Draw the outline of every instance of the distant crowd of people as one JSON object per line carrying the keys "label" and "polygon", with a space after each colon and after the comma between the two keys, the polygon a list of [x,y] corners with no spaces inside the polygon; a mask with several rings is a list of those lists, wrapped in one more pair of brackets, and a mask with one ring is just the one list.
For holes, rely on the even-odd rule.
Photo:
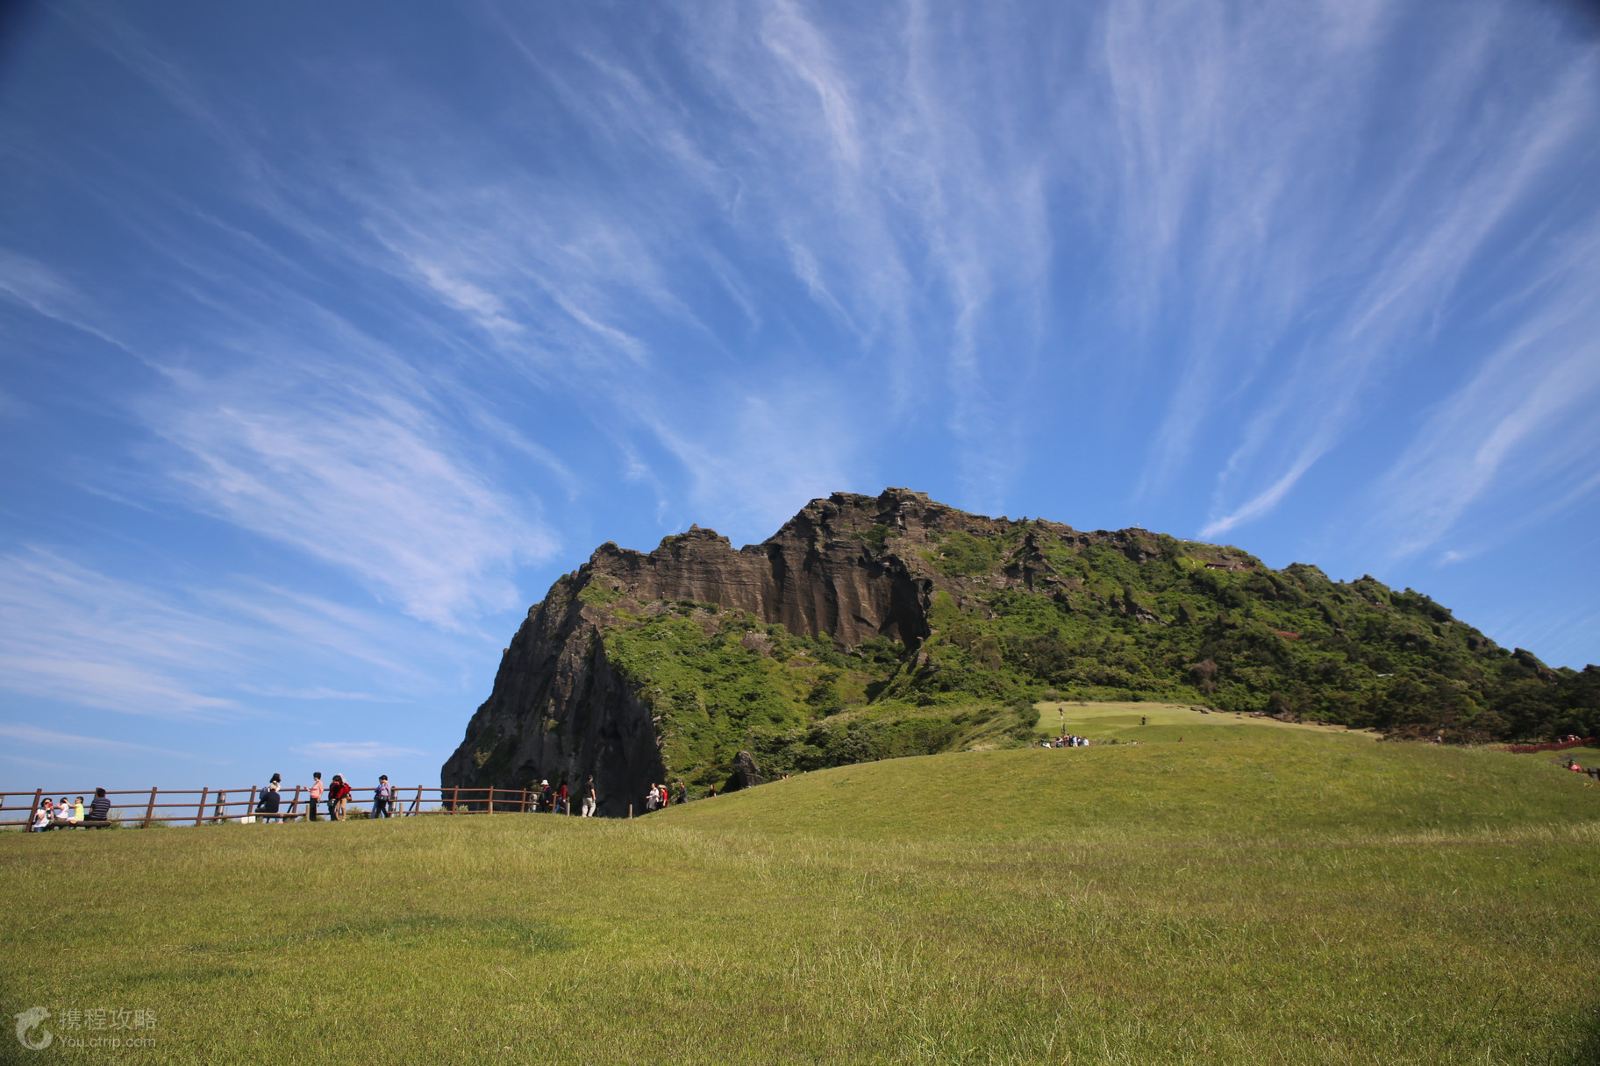
{"label": "distant crowd of people", "polygon": [[86,812],[84,804],[84,797],[80,796],[70,803],[66,797],[61,797],[58,802],[46,797],[33,813],[28,830],[32,832],[42,832],[54,829],[103,826],[109,824],[110,801],[104,788],[98,788]]}
{"label": "distant crowd of people", "polygon": [[[565,815],[572,814],[573,795],[566,780],[561,780],[558,786],[553,786],[548,779],[541,779],[536,786],[529,787],[534,794],[534,802],[530,813],[549,813]],[[579,814],[583,817],[594,817],[597,807],[597,793],[593,776],[588,776],[579,796]]]}
{"label": "distant crowd of people", "polygon": [[1064,734],[1057,737],[1042,741],[1041,746],[1045,748],[1064,748],[1087,747],[1091,745],[1088,738],[1072,734]]}
{"label": "distant crowd of people", "polygon": [[[319,821],[324,811],[328,820],[341,821],[346,820],[349,802],[354,791],[348,780],[336,772],[325,786],[321,770],[312,774],[311,784],[307,786],[308,796],[307,818],[311,821]],[[287,817],[282,810],[282,779],[280,774],[274,773],[257,798],[254,814],[263,822],[281,822]],[[380,775],[376,786],[370,816],[374,818],[392,817],[395,811],[396,794],[386,775]]]}

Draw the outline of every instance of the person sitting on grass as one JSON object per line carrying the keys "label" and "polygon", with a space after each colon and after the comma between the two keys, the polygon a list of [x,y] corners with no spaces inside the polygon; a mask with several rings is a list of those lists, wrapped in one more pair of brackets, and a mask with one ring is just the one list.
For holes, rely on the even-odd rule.
{"label": "person sitting on grass", "polygon": [[95,796],[91,803],[87,817],[84,821],[89,822],[104,823],[108,821],[111,803],[104,788],[99,786],[95,791]]}
{"label": "person sitting on grass", "polygon": [[1582,766],[1574,759],[1569,758],[1567,768],[1569,771],[1581,773],[1585,772]]}
{"label": "person sitting on grass", "polygon": [[40,806],[34,813],[30,832],[44,832],[54,828],[54,805],[51,799],[45,798]]}

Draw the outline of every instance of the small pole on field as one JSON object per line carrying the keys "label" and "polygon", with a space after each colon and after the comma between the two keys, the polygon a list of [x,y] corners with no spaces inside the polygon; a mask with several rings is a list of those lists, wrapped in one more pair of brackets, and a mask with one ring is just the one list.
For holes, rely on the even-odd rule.
{"label": "small pole on field", "polygon": [[492,785],[488,790],[487,809],[487,813],[491,814],[494,813],[494,799],[495,789]]}
{"label": "small pole on field", "polygon": [[450,806],[450,812],[453,814],[457,813],[458,798],[459,790],[459,785],[452,787]]}
{"label": "small pole on field", "polygon": [[153,820],[158,788],[153,786],[150,791],[150,795],[144,822],[144,827],[148,828],[152,824]]}
{"label": "small pole on field", "polygon": [[197,827],[203,823],[206,802],[209,796],[209,787],[205,786],[202,790],[201,798],[197,807],[197,812],[195,822]]}
{"label": "small pole on field", "polygon": [[412,805],[410,813],[414,815],[418,813],[420,804],[422,798],[423,786],[417,785],[417,793]]}
{"label": "small pole on field", "polygon": [[42,801],[43,792],[42,788],[38,788],[35,793],[32,805],[29,811],[30,825],[31,827],[31,820],[33,816],[38,810]]}
{"label": "small pole on field", "polygon": [[288,812],[288,816],[291,821],[294,818],[300,801],[300,796],[303,786],[296,785],[295,789],[295,793]]}

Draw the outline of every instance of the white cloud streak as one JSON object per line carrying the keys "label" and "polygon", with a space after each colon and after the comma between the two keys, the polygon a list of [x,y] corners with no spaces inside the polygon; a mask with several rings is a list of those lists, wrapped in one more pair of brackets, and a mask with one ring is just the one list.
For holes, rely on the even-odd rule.
{"label": "white cloud streak", "polygon": [[422,753],[414,749],[380,741],[365,740],[361,741],[340,741],[316,742],[300,746],[294,749],[297,753],[310,758],[330,762],[370,762],[385,759],[393,759],[406,756],[416,756]]}

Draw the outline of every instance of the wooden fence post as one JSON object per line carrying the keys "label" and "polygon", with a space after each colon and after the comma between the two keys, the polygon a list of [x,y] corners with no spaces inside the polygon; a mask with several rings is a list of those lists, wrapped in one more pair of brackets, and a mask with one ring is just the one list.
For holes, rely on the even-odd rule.
{"label": "wooden fence post", "polygon": [[628,806],[628,818],[631,819],[633,818],[633,804],[630,802]]}
{"label": "wooden fence post", "polygon": [[296,785],[295,793],[288,812],[288,817],[291,821],[296,814],[297,809],[300,801],[300,796],[303,786]]}
{"label": "wooden fence post", "polygon": [[488,790],[487,805],[487,813],[491,814],[494,813],[494,799],[495,789],[492,785]]}
{"label": "wooden fence post", "polygon": [[418,784],[416,796],[411,807],[410,813],[413,815],[418,814],[423,791],[423,786]]}
{"label": "wooden fence post", "polygon": [[[225,816],[227,812],[226,799],[226,790],[221,790],[218,794],[216,805],[213,815],[213,820],[221,819],[225,821]],[[254,797],[255,799],[256,786],[251,787],[251,798],[248,806],[247,813],[252,812],[255,806]]]}
{"label": "wooden fence post", "polygon": [[149,828],[153,822],[155,805],[158,792],[158,788],[153,786],[151,790],[144,822],[144,827]]}
{"label": "wooden fence post", "polygon": [[457,813],[459,785],[452,787],[450,806],[450,813],[453,814]]}
{"label": "wooden fence post", "polygon": [[528,797],[528,788],[522,788],[520,795],[519,813],[527,813]]}
{"label": "wooden fence post", "polygon": [[37,789],[31,806],[29,812],[29,825],[31,829],[33,815],[38,811],[42,801],[43,793],[42,788]]}
{"label": "wooden fence post", "polygon": [[195,825],[200,826],[203,822],[206,802],[209,797],[209,787],[204,785],[197,810]]}

